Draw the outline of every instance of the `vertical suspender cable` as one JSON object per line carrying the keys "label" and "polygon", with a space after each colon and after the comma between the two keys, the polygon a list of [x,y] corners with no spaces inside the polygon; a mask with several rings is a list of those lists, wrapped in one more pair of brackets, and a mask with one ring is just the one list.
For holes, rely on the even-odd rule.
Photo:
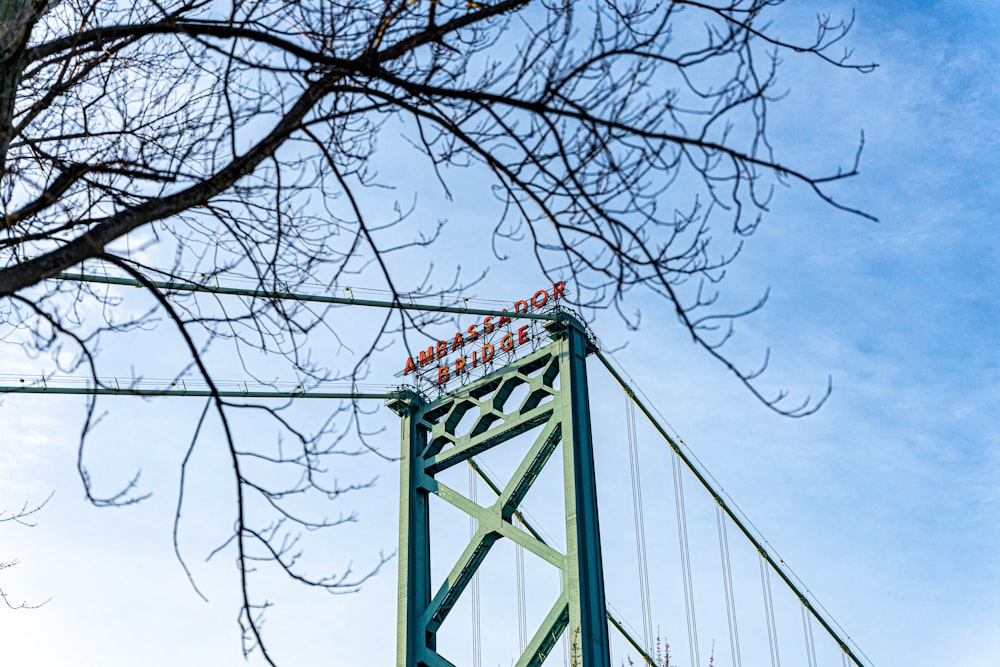
{"label": "vertical suspender cable", "polygon": [[639,464],[635,412],[632,396],[626,391],[626,416],[627,436],[631,474],[631,484],[636,548],[638,569],[644,648],[647,653],[652,651],[653,646],[651,604],[649,587],[648,562],[645,535],[640,468]]}
{"label": "vertical suspender cable", "polygon": [[700,667],[700,662],[694,602],[693,582],[691,574],[690,553],[686,520],[686,513],[680,464],[677,456],[671,457],[674,485],[675,503],[681,559],[682,574],[689,647],[692,667]]}
{"label": "vertical suspender cable", "polygon": [[[520,544],[515,544],[515,551],[516,578],[517,596],[518,622],[519,656],[523,655],[528,639],[527,635],[526,616],[525,572],[524,549]],[[517,526],[523,525],[519,517],[514,517]]]}
{"label": "vertical suspender cable", "polygon": [[717,505],[716,510],[717,526],[719,535],[720,555],[723,571],[723,579],[727,613],[732,660],[733,667],[741,667],[741,657],[731,569],[731,562],[726,523],[726,517],[721,506]]}
{"label": "vertical suspender cable", "polygon": [[773,554],[767,550],[765,541],[757,529],[703,468],[701,463],[680,438],[668,432],[673,430],[651,404],[650,399],[634,387],[630,378],[611,361],[608,354],[598,349],[595,355],[623,389],[633,393],[635,405],[666,442],[679,460],[689,469],[699,483],[707,490],[746,539],[760,552],[761,556],[774,570],[784,584],[800,598],[814,619],[838,644],[844,653],[844,661],[860,667],[872,664],[822,605],[810,595],[806,595],[797,576]]}
{"label": "vertical suspender cable", "polygon": [[778,648],[776,629],[773,610],[773,604],[769,573],[769,568],[762,555],[759,555],[759,563],[763,596],[765,608],[765,617],[767,625],[769,643],[772,667],[780,667],[780,659]]}
{"label": "vertical suspender cable", "polygon": [[[473,575],[470,585],[471,589],[472,625],[472,639],[473,667],[481,667],[482,650],[481,629],[481,617],[479,575],[477,570]],[[477,503],[477,475],[475,469],[470,465],[469,470],[469,499]],[[470,537],[474,538],[478,528],[476,519],[470,515]]]}
{"label": "vertical suspender cable", "polygon": [[812,629],[811,619],[804,604],[800,606],[807,657],[807,661],[808,667],[817,667],[817,663],[815,651],[814,639]]}

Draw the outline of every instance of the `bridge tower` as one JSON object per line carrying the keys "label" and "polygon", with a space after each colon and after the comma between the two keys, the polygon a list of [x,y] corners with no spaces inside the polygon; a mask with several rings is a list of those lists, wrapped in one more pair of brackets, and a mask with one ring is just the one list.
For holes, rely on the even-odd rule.
{"label": "bridge tower", "polygon": [[[415,392],[403,392],[389,405],[402,419],[402,439],[397,636],[397,667],[446,667],[453,664],[437,653],[436,635],[493,545],[502,538],[510,539],[561,571],[562,590],[515,664],[519,667],[540,666],[565,632],[580,666],[610,667],[608,627],[602,565],[592,435],[589,410],[586,358],[594,349],[581,322],[564,312],[558,319],[545,325],[551,342],[536,351],[429,403]],[[540,432],[509,482],[502,487],[487,481],[498,497],[490,507],[483,507],[437,479],[438,473],[541,426]],[[533,530],[524,531],[513,524],[520,503],[561,442],[567,553],[562,553],[544,542]],[[430,497],[432,493],[476,520],[479,527],[437,591],[431,589]],[[469,434],[455,435],[456,427],[468,411],[479,411]],[[504,406],[515,387],[528,384],[527,396],[518,406]]]}

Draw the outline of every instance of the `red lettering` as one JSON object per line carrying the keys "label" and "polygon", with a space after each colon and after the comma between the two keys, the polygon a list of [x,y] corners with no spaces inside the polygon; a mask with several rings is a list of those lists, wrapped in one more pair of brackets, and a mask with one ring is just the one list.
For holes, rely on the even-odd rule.
{"label": "red lettering", "polygon": [[553,288],[553,300],[557,300],[565,296],[565,284],[562,280],[554,283]]}
{"label": "red lettering", "polygon": [[[408,357],[404,365],[403,376],[408,375],[447,357],[449,352],[453,353],[476,341],[481,337],[485,338],[493,332],[504,333],[499,346],[503,351],[510,352],[517,346],[529,343],[533,337],[528,325],[517,327],[516,334],[510,331],[512,319],[544,307],[551,301],[556,302],[566,297],[566,282],[556,280],[552,285],[551,291],[544,289],[537,290],[528,300],[521,299],[514,302],[513,311],[504,308],[501,315],[486,316],[480,323],[469,324],[465,332],[456,332],[451,341],[442,340],[424,350],[419,351],[418,357]],[[439,367],[439,384],[445,383],[455,375],[468,373],[470,369],[489,362],[494,358],[496,348],[487,342],[480,350],[471,351],[471,365],[467,355],[455,360],[454,367]]]}

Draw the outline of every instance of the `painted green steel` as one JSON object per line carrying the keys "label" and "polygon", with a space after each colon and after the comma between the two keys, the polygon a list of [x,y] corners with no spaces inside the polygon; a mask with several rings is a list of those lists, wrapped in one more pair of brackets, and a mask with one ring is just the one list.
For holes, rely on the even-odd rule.
{"label": "painted green steel", "polygon": [[[486,316],[513,316],[510,311],[437,305],[406,303],[399,300],[387,301],[325,295],[315,295],[276,291],[215,286],[188,282],[149,281],[153,285],[162,290],[182,292],[198,292],[255,298],[260,298],[370,307],[388,309],[410,310]],[[125,286],[140,288],[145,286],[135,279],[87,274],[61,273],[56,278],[62,280]],[[559,318],[558,312],[535,313],[519,312],[515,315],[519,318],[553,321]]]}
{"label": "painted green steel", "polygon": [[[564,571],[568,585],[566,625],[579,632],[584,665],[609,665],[606,616],[648,663],[650,659],[620,623],[607,612],[604,597],[587,391],[585,357],[593,351],[662,437],[778,575],[857,666],[865,667],[862,660],[800,589],[676,443],[604,355],[590,345],[583,328],[576,319],[559,310],[546,313],[517,313],[520,318],[550,321],[560,361],[559,374],[568,380],[571,390],[552,391],[562,406],[557,410],[524,415],[498,436],[472,444],[469,438],[442,456],[427,453],[426,433],[417,426],[413,414],[431,411],[420,394],[405,391],[388,393],[239,391],[181,390],[19,386],[0,386],[0,394],[40,394],[217,397],[224,398],[274,398],[383,399],[402,417],[404,453],[401,467],[400,590],[397,664],[403,666],[451,664],[433,652],[434,633],[427,632],[423,642],[412,631],[415,620],[412,607],[430,603],[429,563],[430,558],[428,498],[431,491],[465,508],[482,523],[489,518],[460,502],[461,495],[432,481],[434,473],[466,460],[499,496],[502,492],[474,462],[474,455],[554,418],[563,419],[569,430],[557,434],[564,442],[564,469],[567,506],[568,552]],[[195,283],[151,281],[156,287],[166,290],[371,307],[488,316],[510,315],[508,311],[408,303],[204,285]],[[554,564],[559,560],[537,532],[526,523],[515,507],[548,457],[520,471],[522,491],[508,494],[514,501],[505,503],[501,524],[495,525],[497,538],[481,537],[475,563],[467,562],[466,567],[477,565],[499,536],[509,537]],[[548,641],[563,615],[554,607],[517,665],[539,665],[551,647]],[[143,288],[142,283],[132,279],[85,274],[60,273],[57,279]],[[540,355],[535,353],[462,389],[485,386]],[[530,534],[531,541],[523,539],[524,533],[508,524],[512,515],[519,518]],[[425,524],[414,534],[411,519]],[[456,580],[455,599],[465,584]],[[448,395],[430,406],[453,400]],[[424,661],[410,662],[418,653]],[[534,649],[537,654],[524,661]],[[602,610],[600,621],[596,609]]]}
{"label": "painted green steel", "polygon": [[[649,655],[639,642],[628,630],[621,621],[608,610],[607,619],[611,624],[629,643],[645,663],[651,667],[657,667],[653,657]],[[502,492],[500,488],[481,467],[471,459],[466,461],[472,467],[476,474],[496,496],[500,496]],[[545,544],[544,539],[527,518],[515,510],[514,515],[525,529],[540,543]]]}
{"label": "painted green steel", "polygon": [[214,393],[208,390],[160,389],[38,386],[18,386],[0,386],[0,394],[17,394],[21,393],[34,394],[95,395],[135,396],[146,397],[205,397],[218,396],[222,398],[273,398],[296,399],[300,398],[349,400],[354,399],[368,399],[389,400],[395,397],[396,393],[332,392],[288,391],[260,391],[256,390],[240,391],[218,391]]}
{"label": "painted green steel", "polygon": [[419,464],[421,454],[427,443],[427,430],[419,428],[416,416],[424,404],[423,398],[415,392],[410,394],[401,394],[387,405],[401,416],[401,438],[403,449],[400,464],[400,532],[398,553],[399,565],[399,589],[397,613],[397,665],[405,664],[406,656],[417,656],[436,647],[436,638],[419,627],[420,616],[429,603],[431,594],[430,550],[429,493],[422,485],[424,475]]}
{"label": "painted green steel", "polygon": [[[451,664],[437,652],[436,636],[495,543],[504,538],[517,543],[562,572],[563,590],[515,663],[516,667],[536,667],[542,664],[565,631],[575,652],[586,667],[610,667],[607,610],[605,602],[585,361],[592,348],[581,323],[561,312],[559,321],[546,325],[554,342],[431,403],[417,395],[401,396],[389,404],[402,418],[402,443],[399,551],[400,563],[397,632],[397,667],[425,667]],[[529,526],[524,531],[513,524],[520,503],[561,443],[567,532],[567,553],[552,548]],[[432,493],[476,520],[478,528],[437,591],[429,589],[431,551],[429,499]],[[510,479],[503,487],[484,475],[474,457],[538,428],[538,433]],[[475,468],[498,498],[489,507],[481,506],[437,479],[437,474],[464,461]],[[517,386],[527,384],[527,396],[517,405],[506,405]],[[476,417],[468,433],[455,433],[469,411]]]}
{"label": "painted green steel", "polygon": [[795,594],[803,605],[837,643],[847,656],[859,667],[866,666],[846,640],[834,629],[829,621],[816,608],[812,602],[799,588],[740,517],[719,494],[699,468],[685,453],[679,445],[653,415],[651,411],[637,395],[613,365],[601,352],[597,350],[597,357],[678,457],[694,475],[715,501],[783,581]]}
{"label": "painted green steel", "polygon": [[589,409],[586,358],[595,349],[587,338],[584,328],[576,319],[567,319],[550,326],[560,337],[560,373],[563,384],[560,392],[565,428],[563,455],[567,529],[567,553],[577,555],[576,567],[567,568],[565,574],[570,610],[569,625],[571,645],[577,646],[580,664],[586,667],[610,665],[609,641],[597,504],[596,477]]}
{"label": "painted green steel", "polygon": [[[611,624],[629,643],[645,663],[651,667],[657,667],[653,657],[649,655],[639,642],[628,630],[621,621],[608,610],[607,619]],[[470,458],[467,462],[477,475],[498,498],[503,492],[496,483]],[[544,538],[533,526],[530,521],[516,510],[513,515],[518,518],[521,524],[538,542],[545,544]]]}
{"label": "painted green steel", "polygon": [[653,667],[657,667],[657,663],[653,659],[640,644],[628,631],[624,626],[621,621],[614,616],[608,611],[607,616],[608,620],[629,643],[648,666]]}

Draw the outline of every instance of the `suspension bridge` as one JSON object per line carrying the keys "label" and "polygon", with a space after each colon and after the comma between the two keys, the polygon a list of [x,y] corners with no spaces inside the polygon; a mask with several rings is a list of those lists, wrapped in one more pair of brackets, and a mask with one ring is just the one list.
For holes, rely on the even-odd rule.
{"label": "suspension bridge", "polygon": [[[558,303],[559,284],[544,298],[515,302],[513,310],[357,298],[347,289],[345,296],[270,292],[176,280],[151,283],[164,292],[206,292],[221,296],[294,300],[374,308],[407,309],[480,317],[479,323],[407,360],[402,379],[413,382],[389,388],[276,386],[251,388],[246,382],[210,389],[186,380],[148,388],[129,383],[20,378],[0,388],[0,393],[77,394],[190,397],[214,395],[261,399],[380,400],[399,416],[401,425],[397,635],[397,667],[535,666],[686,665],[787,665],[871,667],[871,662],[785,563],[580,319]],[[623,410],[612,409],[608,391],[601,394],[597,412],[591,402],[589,374],[614,382]],[[135,287],[143,286],[128,278],[64,273],[62,280]],[[604,484],[603,470],[627,458],[626,484]]]}

